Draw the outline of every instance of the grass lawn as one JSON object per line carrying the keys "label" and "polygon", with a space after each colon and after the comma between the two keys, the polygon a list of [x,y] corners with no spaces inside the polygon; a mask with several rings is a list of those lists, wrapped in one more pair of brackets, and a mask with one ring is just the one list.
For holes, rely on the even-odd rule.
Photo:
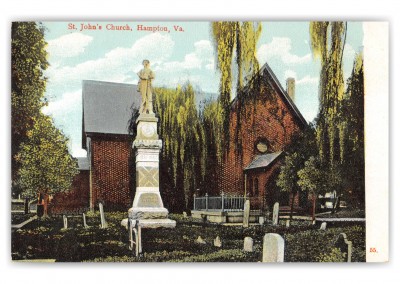
{"label": "grass lawn", "polygon": [[[68,218],[68,229],[63,229],[63,222],[62,217],[55,217],[33,221],[21,229],[12,232],[12,260],[33,259],[55,259],[60,262],[70,261],[75,262],[138,262],[257,262],[262,260],[262,240],[265,233],[279,233],[285,240],[285,262],[301,262],[338,261],[343,257],[334,250],[334,242],[339,233],[345,232],[349,240],[353,242],[353,250],[352,261],[365,262],[365,227],[363,223],[329,224],[327,231],[321,231],[315,226],[309,225],[309,222],[297,221],[288,229],[282,224],[278,226],[265,225],[246,228],[239,226],[225,226],[201,222],[173,214],[169,217],[177,221],[177,226],[173,229],[142,229],[143,247],[144,255],[138,260],[127,247],[128,239],[127,231],[120,224],[121,220],[127,217],[127,212],[110,212],[105,215],[109,227],[105,229],[100,228],[100,217],[98,213],[88,214],[87,223],[90,227],[86,229],[82,227],[82,216]],[[243,241],[246,236],[252,237],[254,241],[254,252],[243,252]],[[213,247],[213,241],[218,235],[222,241],[222,248]],[[207,244],[199,244],[195,242],[199,235],[205,240]]]}

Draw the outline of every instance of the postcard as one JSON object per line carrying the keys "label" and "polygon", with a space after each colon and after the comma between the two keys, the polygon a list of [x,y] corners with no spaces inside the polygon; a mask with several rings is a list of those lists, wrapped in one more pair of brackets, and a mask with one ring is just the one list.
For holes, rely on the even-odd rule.
{"label": "postcard", "polygon": [[389,253],[388,196],[388,24],[384,22],[338,21],[280,21],[219,21],[210,22],[134,22],[79,21],[63,22],[13,22],[11,36],[11,165],[12,169],[11,208],[11,256],[14,261],[37,262],[387,262]]}

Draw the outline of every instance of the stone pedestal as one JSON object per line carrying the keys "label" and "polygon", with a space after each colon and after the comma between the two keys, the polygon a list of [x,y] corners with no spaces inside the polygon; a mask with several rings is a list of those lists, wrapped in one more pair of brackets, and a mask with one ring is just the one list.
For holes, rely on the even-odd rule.
{"label": "stone pedestal", "polygon": [[129,218],[137,220],[142,219],[167,219],[168,211],[163,204],[159,189],[159,154],[162,147],[162,142],[159,138],[157,131],[157,126],[158,118],[156,118],[154,114],[141,114],[136,121],[137,125],[137,135],[133,145],[136,157],[136,192],[132,208],[129,209],[128,214]]}

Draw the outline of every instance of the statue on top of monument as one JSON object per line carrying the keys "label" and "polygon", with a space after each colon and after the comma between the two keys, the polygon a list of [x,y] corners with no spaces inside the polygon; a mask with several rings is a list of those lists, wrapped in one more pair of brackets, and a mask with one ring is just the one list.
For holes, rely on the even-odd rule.
{"label": "statue on top of monument", "polygon": [[139,112],[140,114],[144,113],[153,114],[152,93],[152,81],[155,77],[154,73],[150,68],[150,61],[146,59],[142,62],[144,68],[140,70],[137,74],[139,77],[138,87],[138,91],[141,93],[142,99],[141,106]]}

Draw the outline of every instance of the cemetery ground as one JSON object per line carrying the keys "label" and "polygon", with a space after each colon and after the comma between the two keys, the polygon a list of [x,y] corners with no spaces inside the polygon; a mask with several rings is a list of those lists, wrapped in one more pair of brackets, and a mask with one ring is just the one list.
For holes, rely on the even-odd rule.
{"label": "cemetery ground", "polygon": [[[285,225],[285,220],[281,220],[278,226],[273,226],[268,221],[263,225],[252,225],[246,229],[239,225],[220,225],[197,220],[177,214],[171,214],[170,218],[178,221],[175,229],[146,229],[142,230],[143,244],[143,255],[137,259],[128,248],[128,231],[120,225],[121,219],[126,218],[127,212],[105,212],[107,228],[100,228],[100,216],[98,212],[86,214],[87,229],[83,227],[82,215],[68,217],[68,228],[64,229],[62,216],[34,220],[20,229],[12,230],[12,260],[26,260],[53,259],[58,262],[231,262],[258,262],[262,260],[262,246],[263,236],[267,233],[276,233],[281,235],[285,241],[284,262],[329,262],[344,261],[344,257],[334,248],[334,243],[340,233],[345,233],[353,245],[352,262],[365,262],[365,223],[347,222],[328,222],[327,230],[319,230],[321,224],[311,225],[310,221],[293,221],[289,229]],[[247,252],[243,251],[243,242],[245,237],[251,237],[254,242],[253,252]],[[218,235],[222,242],[222,247],[215,247],[213,242]],[[197,240],[199,236],[206,242],[200,244]]]}

